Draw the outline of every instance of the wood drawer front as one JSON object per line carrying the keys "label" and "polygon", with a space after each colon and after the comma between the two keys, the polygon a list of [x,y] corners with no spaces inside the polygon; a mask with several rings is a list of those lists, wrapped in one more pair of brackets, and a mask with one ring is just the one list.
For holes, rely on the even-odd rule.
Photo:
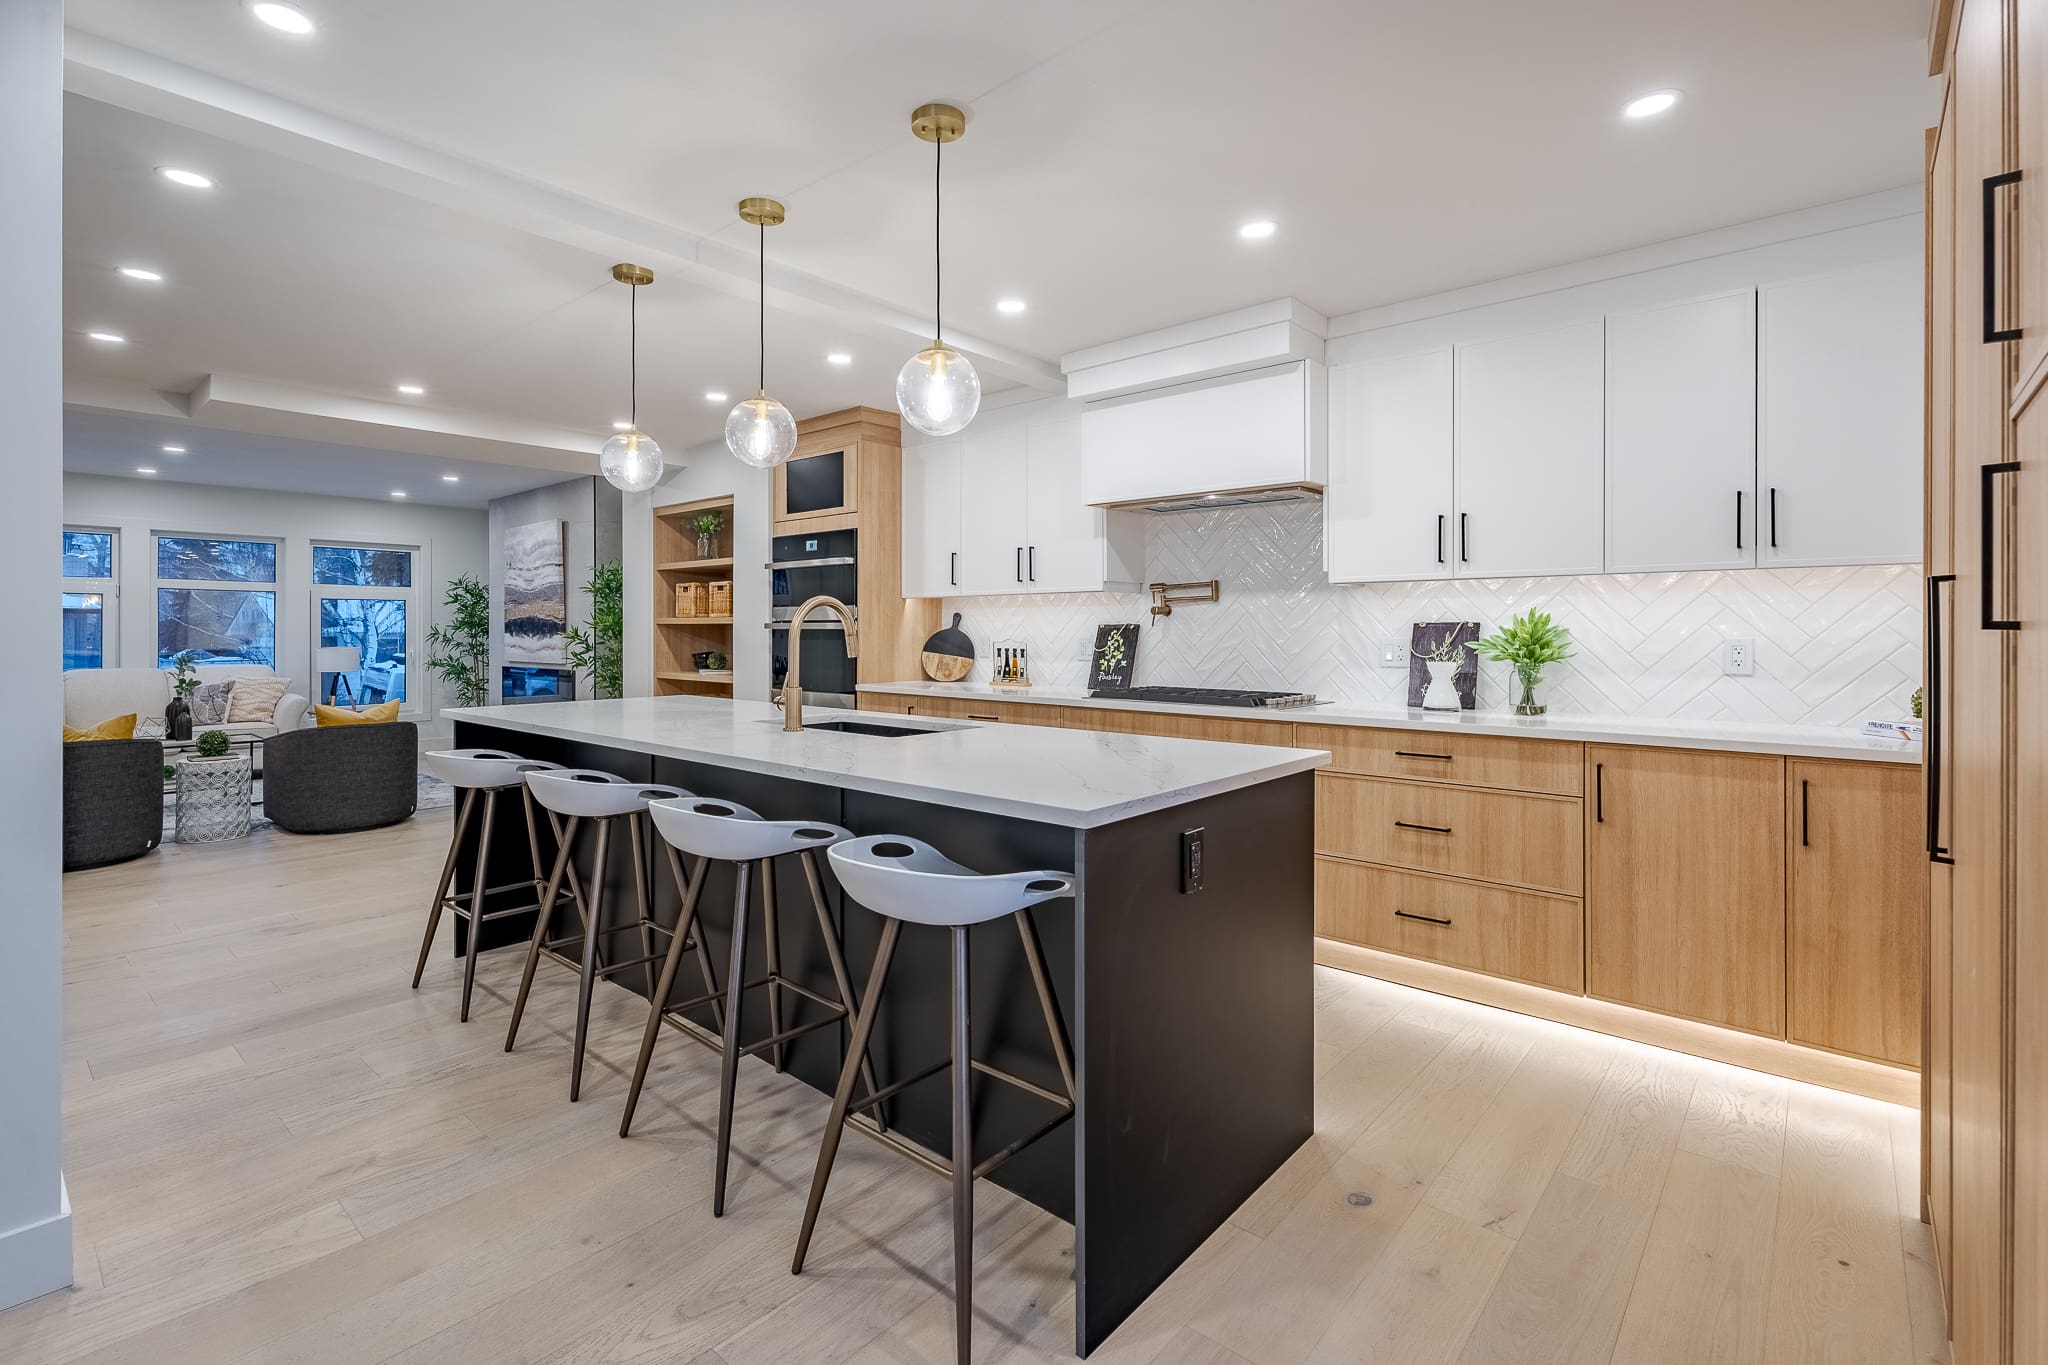
{"label": "wood drawer front", "polygon": [[1317,775],[1317,851],[1408,869],[1433,872],[1575,896],[1583,886],[1583,803],[1578,800],[1325,773]]}
{"label": "wood drawer front", "polygon": [[1332,770],[1365,775],[1580,796],[1583,790],[1583,745],[1574,742],[1323,725],[1301,725],[1298,745],[1332,752]]}
{"label": "wood drawer front", "polygon": [[1582,908],[1580,900],[1546,896],[1326,858],[1316,859],[1316,925],[1319,936],[1576,993],[1583,991]]}

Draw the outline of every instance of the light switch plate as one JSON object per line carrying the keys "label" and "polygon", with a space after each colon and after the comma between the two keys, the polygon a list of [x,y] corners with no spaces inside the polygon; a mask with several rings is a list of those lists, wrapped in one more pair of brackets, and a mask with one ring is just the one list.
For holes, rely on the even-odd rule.
{"label": "light switch plate", "polygon": [[1389,669],[1407,670],[1409,663],[1409,646],[1404,642],[1396,640],[1383,641],[1380,647],[1380,666]]}
{"label": "light switch plate", "polygon": [[1722,654],[1723,673],[1729,676],[1751,676],[1755,670],[1755,641],[1750,639],[1732,639],[1724,642]]}

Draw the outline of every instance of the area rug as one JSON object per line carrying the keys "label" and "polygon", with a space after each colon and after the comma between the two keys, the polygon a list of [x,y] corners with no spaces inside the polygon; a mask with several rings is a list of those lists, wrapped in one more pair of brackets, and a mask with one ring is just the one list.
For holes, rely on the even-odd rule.
{"label": "area rug", "polygon": [[[448,809],[453,803],[453,787],[423,771],[417,774],[416,811]],[[263,780],[259,775],[252,782],[251,832],[271,827],[271,821],[262,813]],[[176,790],[167,789],[164,794],[163,842],[174,841],[176,807]]]}

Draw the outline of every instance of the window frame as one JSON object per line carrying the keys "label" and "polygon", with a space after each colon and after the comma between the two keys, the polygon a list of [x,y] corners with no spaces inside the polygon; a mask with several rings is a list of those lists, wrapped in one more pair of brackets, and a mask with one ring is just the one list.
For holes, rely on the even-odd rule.
{"label": "window frame", "polygon": [[309,583],[308,625],[308,671],[315,703],[326,703],[325,677],[318,668],[318,653],[322,646],[322,600],[396,600],[404,602],[406,626],[404,697],[400,702],[399,716],[413,719],[427,710],[427,672],[415,663],[422,658],[421,600],[419,594],[424,558],[423,546],[336,537],[311,537],[307,543],[307,573],[311,580],[318,552],[323,549],[391,551],[409,555],[408,587]]}
{"label": "window frame", "polygon": [[100,670],[118,668],[120,648],[119,612],[120,604],[119,578],[121,563],[121,537],[119,528],[67,523],[61,529],[66,534],[104,535],[109,538],[109,577],[61,575],[61,594],[98,594],[102,597],[101,624],[102,632]]}
{"label": "window frame", "polygon": [[[162,592],[169,591],[225,591],[266,592],[271,595],[272,661],[267,666],[274,673],[284,676],[280,665],[285,632],[281,609],[286,542],[283,536],[221,531],[188,531],[157,528],[150,533],[152,626],[156,641],[151,653],[159,669],[171,667],[161,653]],[[271,545],[276,567],[272,581],[168,578],[162,577],[162,541],[166,539],[235,542]],[[201,670],[211,665],[202,663],[196,666]]]}

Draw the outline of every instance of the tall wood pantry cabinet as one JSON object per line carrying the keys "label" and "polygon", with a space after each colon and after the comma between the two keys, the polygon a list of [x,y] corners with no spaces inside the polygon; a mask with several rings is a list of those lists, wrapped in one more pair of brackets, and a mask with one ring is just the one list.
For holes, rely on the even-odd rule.
{"label": "tall wood pantry cabinet", "polygon": [[1927,679],[1928,977],[1923,1119],[1923,1197],[1941,1265],[1955,1365],[2023,1365],[2048,1359],[2048,992],[2041,988],[2048,964],[2048,596],[2048,358],[2048,0],[1944,0],[1936,6],[1931,68],[1948,79],[1940,123],[1929,138],[1927,261]]}

